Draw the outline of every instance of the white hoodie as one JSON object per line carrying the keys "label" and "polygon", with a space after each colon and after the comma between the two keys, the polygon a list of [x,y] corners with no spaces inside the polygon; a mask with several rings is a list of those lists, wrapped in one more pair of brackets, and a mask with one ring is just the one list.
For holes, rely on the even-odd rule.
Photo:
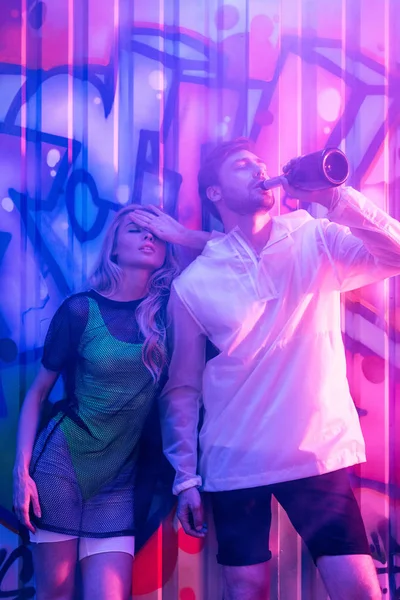
{"label": "white hoodie", "polygon": [[[210,492],[253,487],[322,474],[365,461],[365,447],[358,416],[349,392],[340,320],[340,292],[344,292],[400,273],[400,224],[352,188],[342,188],[338,202],[326,219],[315,219],[303,210],[273,218],[271,237],[258,257],[237,228],[226,234],[214,234],[201,255],[174,282],[169,308],[171,317],[173,351],[167,384],[160,399],[164,452],[176,471],[174,494],[196,485]],[[219,351],[219,355],[205,364],[205,343],[207,336]],[[201,400],[206,413],[199,437],[199,458],[197,428]]]}

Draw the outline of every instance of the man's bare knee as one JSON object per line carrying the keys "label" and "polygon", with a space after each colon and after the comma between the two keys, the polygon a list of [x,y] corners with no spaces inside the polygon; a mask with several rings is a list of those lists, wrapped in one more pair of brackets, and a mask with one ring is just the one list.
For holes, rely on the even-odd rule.
{"label": "man's bare knee", "polygon": [[331,600],[381,600],[382,596],[375,568],[371,557],[366,555],[350,555],[346,556],[325,556],[318,560],[317,565],[328,592],[330,596]]}
{"label": "man's bare knee", "polygon": [[238,567],[223,567],[223,585],[224,593],[223,600],[265,600],[268,598],[269,586],[269,571],[268,562],[255,565]]}

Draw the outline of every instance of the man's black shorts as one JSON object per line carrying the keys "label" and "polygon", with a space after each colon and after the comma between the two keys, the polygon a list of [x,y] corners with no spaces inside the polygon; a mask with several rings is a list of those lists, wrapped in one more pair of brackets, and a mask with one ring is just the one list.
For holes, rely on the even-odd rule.
{"label": "man's black shorts", "polygon": [[287,514],[294,527],[306,544],[315,563],[322,556],[370,554],[370,548],[358,504],[351,488],[348,474],[346,468],[326,474],[262,487],[209,493],[212,505],[218,544],[218,563],[228,566],[243,566],[261,563],[270,559],[269,536],[271,521],[271,497],[273,494]]}

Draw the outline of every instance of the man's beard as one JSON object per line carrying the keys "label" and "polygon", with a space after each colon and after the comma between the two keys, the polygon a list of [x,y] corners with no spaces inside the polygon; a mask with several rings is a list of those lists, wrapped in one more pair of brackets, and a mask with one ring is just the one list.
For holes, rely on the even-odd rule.
{"label": "man's beard", "polygon": [[265,208],[267,210],[271,210],[272,208],[275,204],[275,197],[272,189],[263,193],[259,203],[259,207],[261,208]]}

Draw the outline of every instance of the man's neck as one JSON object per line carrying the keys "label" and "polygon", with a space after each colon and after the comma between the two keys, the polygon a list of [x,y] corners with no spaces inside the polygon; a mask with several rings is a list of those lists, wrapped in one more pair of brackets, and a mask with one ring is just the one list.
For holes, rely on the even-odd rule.
{"label": "man's neck", "polygon": [[272,224],[272,218],[270,213],[258,213],[260,214],[244,215],[230,214],[225,216],[224,221],[224,228],[227,233],[236,227],[238,227],[248,243],[253,247],[257,254],[265,247],[269,240],[271,234]]}

